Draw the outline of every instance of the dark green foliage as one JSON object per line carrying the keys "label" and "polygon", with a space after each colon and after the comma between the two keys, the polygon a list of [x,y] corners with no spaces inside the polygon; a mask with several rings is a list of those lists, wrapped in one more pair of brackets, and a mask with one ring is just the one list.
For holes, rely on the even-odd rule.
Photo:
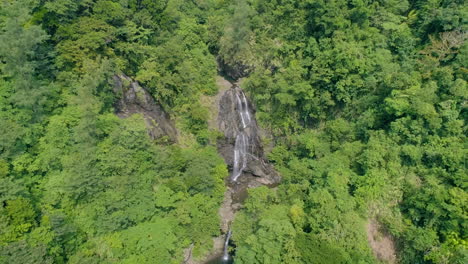
{"label": "dark green foliage", "polygon": [[239,76],[243,76],[248,73],[248,72],[253,65],[251,60],[255,58],[250,47],[253,35],[251,29],[251,18],[255,15],[253,10],[245,0],[237,0],[234,6],[234,11],[231,19],[227,23],[224,33],[220,41],[220,53],[222,61],[229,67],[233,69],[234,71],[239,72]]}
{"label": "dark green foliage", "polygon": [[29,246],[25,240],[13,243],[12,243],[6,247],[0,250],[0,263],[5,264],[14,263],[37,264],[50,264],[54,263],[51,257],[47,255],[47,249],[43,246],[33,247]]}
{"label": "dark green foliage", "polygon": [[[227,174],[226,167],[207,137],[207,111],[198,101],[201,94],[213,95],[217,89],[214,83],[216,68],[214,57],[208,52],[206,26],[202,24],[201,10],[192,12],[196,5],[175,1],[42,1],[3,1],[0,14],[0,122],[0,263],[179,263],[182,259],[182,249],[195,243],[194,255],[198,257],[211,248],[211,238],[219,234],[218,209],[225,189],[223,180]],[[115,99],[111,83],[113,75],[122,71],[137,78],[176,119],[180,116],[184,134],[194,134],[204,145],[194,142],[191,148],[159,145],[149,139],[142,117],[138,115],[122,120],[113,114]]]}
{"label": "dark green foliage", "polygon": [[332,245],[318,237],[311,236],[310,234],[303,234],[298,236],[296,240],[296,244],[300,252],[301,258],[304,263],[318,263],[328,263],[333,264],[346,263],[346,258],[343,252],[338,249],[334,248]]}
{"label": "dark green foliage", "polygon": [[[281,184],[273,189],[262,187],[249,190],[249,196],[232,224],[236,263],[381,263],[369,245],[366,225],[370,220],[379,222],[394,241],[398,263],[467,263],[467,111],[466,107],[468,62],[467,27],[468,8],[464,1],[272,0],[157,0],[44,0],[7,0],[0,3],[0,263],[182,263],[184,250],[192,245],[194,258],[200,258],[212,248],[212,237],[220,235],[218,211],[224,194],[227,168],[214,147],[218,134],[208,126],[208,118],[213,116],[206,98],[218,94],[214,76],[220,71],[234,78],[246,76],[240,83],[253,103],[257,119],[275,145],[268,157],[283,178]],[[121,119],[114,115],[115,97],[112,85],[112,75],[124,73],[139,81],[173,118],[180,133],[180,142],[171,145],[149,139],[142,115]]]}
{"label": "dark green foliage", "polygon": [[[270,157],[284,178],[277,191],[279,198],[272,201],[259,201],[258,205],[291,206],[295,216],[290,222],[297,225],[298,230],[292,252],[304,250],[305,241],[312,245],[310,251],[317,249],[336,251],[335,255],[342,255],[344,263],[374,262],[373,257],[367,246],[363,224],[367,218],[377,218],[384,223],[398,241],[397,255],[402,263],[461,263],[466,260],[466,193],[466,110],[464,105],[466,86],[466,67],[458,63],[463,60],[466,43],[466,6],[458,1],[385,1],[251,1],[257,15],[250,26],[252,42],[248,50],[259,50],[267,46],[270,51],[251,55],[264,64],[256,65],[244,85],[257,106],[257,117],[264,126],[270,129],[277,144]],[[264,263],[242,242],[248,235],[233,238],[239,243],[238,258],[247,263]],[[264,216],[257,219],[248,232],[253,233],[247,240],[274,247],[262,240],[259,227],[263,220]],[[288,263],[313,263],[306,253],[294,253],[300,257],[291,259]],[[269,262],[282,263],[287,262],[284,257]],[[257,205],[254,214],[261,214],[264,210]],[[335,263],[330,258],[317,263]],[[250,217],[238,219],[245,225]],[[241,232],[241,225],[234,232]],[[245,213],[252,214],[247,207]]]}

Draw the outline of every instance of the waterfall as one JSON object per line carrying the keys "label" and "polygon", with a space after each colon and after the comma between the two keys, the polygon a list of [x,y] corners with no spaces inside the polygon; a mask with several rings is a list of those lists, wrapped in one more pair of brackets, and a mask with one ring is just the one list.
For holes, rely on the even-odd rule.
{"label": "waterfall", "polygon": [[235,145],[234,150],[234,161],[233,168],[232,181],[236,181],[239,176],[240,176],[247,165],[247,156],[248,138],[244,132],[240,132],[236,137]]}
{"label": "waterfall", "polygon": [[[224,264],[233,263],[235,258],[234,254],[235,244],[230,245],[231,232],[230,225],[238,211],[248,195],[248,189],[262,185],[274,187],[279,182],[280,178],[271,165],[266,160],[260,138],[261,131],[257,124],[255,116],[255,109],[241,88],[235,82],[230,88],[226,88],[223,93],[218,95],[216,99],[218,107],[218,111],[217,120],[219,131],[223,133],[225,137],[219,137],[217,141],[218,152],[222,155],[230,170],[230,174],[226,180],[227,189],[219,213],[222,220],[221,227],[224,235],[217,240],[218,245],[215,258],[211,261],[204,264]],[[222,244],[224,241],[224,249]]]}
{"label": "waterfall", "polygon": [[[242,111],[243,111],[243,113],[247,120],[247,125],[250,124],[251,120],[250,114],[247,101],[246,97],[244,92],[241,91],[242,99],[243,103],[243,107],[244,107]],[[246,127],[245,125],[244,128]]]}
{"label": "waterfall", "polygon": [[222,260],[226,262],[229,260],[229,256],[228,247],[229,241],[232,234],[232,232],[229,228],[228,234],[227,232],[224,245],[223,254]]}
{"label": "waterfall", "polygon": [[238,89],[236,89],[236,94],[237,110],[239,113],[241,120],[242,124],[242,128],[244,128],[244,129],[250,124],[251,120],[247,100],[245,95],[242,90]]}
{"label": "waterfall", "polygon": [[239,131],[236,136],[235,144],[234,149],[234,157],[233,166],[232,181],[237,181],[238,177],[242,174],[243,170],[247,167],[247,158],[249,154],[247,150],[249,143],[249,138],[248,134],[244,131],[248,126],[251,122],[251,118],[247,100],[245,95],[241,89],[237,88],[235,91],[236,98],[237,112],[239,113],[241,124]]}

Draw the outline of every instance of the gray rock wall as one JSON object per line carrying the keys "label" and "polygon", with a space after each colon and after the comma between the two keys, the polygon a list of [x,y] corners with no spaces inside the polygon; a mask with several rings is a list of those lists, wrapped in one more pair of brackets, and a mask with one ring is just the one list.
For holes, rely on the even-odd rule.
{"label": "gray rock wall", "polygon": [[114,76],[114,91],[119,98],[115,106],[117,115],[122,118],[126,118],[134,114],[139,113],[143,115],[147,128],[148,133],[152,139],[159,139],[165,136],[172,142],[177,142],[177,131],[173,122],[167,112],[165,112],[161,105],[154,100],[150,93],[140,86],[138,82],[123,74]]}
{"label": "gray rock wall", "polygon": [[239,86],[235,85],[224,92],[219,103],[218,126],[220,131],[224,134],[224,138],[218,141],[218,148],[219,152],[224,158],[227,165],[232,169],[234,165],[234,149],[237,135],[242,132],[248,137],[247,158],[247,165],[243,172],[252,174],[254,176],[262,178],[262,182],[266,184],[273,184],[279,182],[279,176],[274,170],[271,165],[267,163],[261,142],[257,122],[255,118],[255,110],[251,102],[246,98],[251,119],[248,125],[244,127],[239,110],[239,105],[236,96],[243,92]]}

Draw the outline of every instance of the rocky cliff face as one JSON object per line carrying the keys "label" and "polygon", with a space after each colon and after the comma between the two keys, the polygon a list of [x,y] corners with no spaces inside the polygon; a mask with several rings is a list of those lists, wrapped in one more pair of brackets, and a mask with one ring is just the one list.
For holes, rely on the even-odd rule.
{"label": "rocky cliff face", "polygon": [[244,178],[241,174],[250,174],[257,177],[257,181],[263,184],[274,184],[279,182],[279,176],[270,165],[266,161],[260,139],[254,108],[240,87],[236,85],[226,91],[222,96],[219,105],[218,126],[220,131],[224,133],[224,138],[218,141],[218,149],[227,164],[233,172],[229,180],[243,182],[249,178]]}
{"label": "rocky cliff face", "polygon": [[116,104],[116,113],[119,117],[124,118],[128,117],[133,114],[138,113],[143,115],[147,128],[148,133],[152,139],[158,139],[167,136],[171,142],[177,142],[177,131],[171,118],[164,110],[145,89],[139,85],[140,84],[127,76],[122,74],[114,76],[114,91],[118,96],[120,98]]}
{"label": "rocky cliff face", "polygon": [[253,68],[253,66],[245,64],[239,62],[234,65],[227,64],[219,55],[217,59],[218,67],[218,68],[222,69],[223,74],[224,74],[233,80],[238,80],[244,77],[246,77],[252,72]]}

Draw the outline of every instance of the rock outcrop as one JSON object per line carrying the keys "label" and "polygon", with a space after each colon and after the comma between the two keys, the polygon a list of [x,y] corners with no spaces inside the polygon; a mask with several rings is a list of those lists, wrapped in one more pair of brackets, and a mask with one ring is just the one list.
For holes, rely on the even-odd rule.
{"label": "rock outcrop", "polygon": [[[257,180],[263,184],[274,184],[280,181],[279,176],[272,167],[266,161],[259,134],[254,107],[245,95],[241,88],[235,85],[226,91],[222,96],[219,105],[218,126],[220,131],[224,133],[224,138],[218,141],[218,150],[224,158],[227,165],[230,167],[234,175],[236,172],[236,160],[240,160],[239,152],[245,152],[245,161],[240,171],[260,178]],[[244,146],[237,151],[239,144]]]}
{"label": "rock outcrop", "polygon": [[139,113],[143,115],[147,128],[148,133],[152,139],[159,139],[166,136],[170,141],[175,142],[177,141],[177,131],[173,122],[170,118],[169,114],[165,112],[161,105],[154,100],[150,93],[129,77],[123,74],[114,76],[114,92],[118,95],[119,99],[115,106],[117,115],[122,118],[128,117],[135,113]]}
{"label": "rock outcrop", "polygon": [[249,189],[265,185],[271,188],[275,188],[280,180],[280,176],[266,160],[260,138],[259,129],[255,117],[255,110],[252,104],[242,90],[237,84],[232,84],[222,77],[218,77],[218,84],[220,87],[219,93],[210,101],[214,105],[210,108],[217,113],[212,113],[209,123],[211,128],[218,130],[225,135],[218,140],[218,151],[224,159],[230,170],[231,174],[226,180],[227,189],[224,195],[224,199],[219,210],[219,214],[221,221],[220,229],[224,235],[214,238],[214,245],[213,249],[203,263],[230,263],[223,260],[226,256],[226,251],[222,252],[226,247],[226,242],[229,242],[228,236],[231,225],[234,220],[237,211],[241,209],[244,201],[247,198]]}
{"label": "rock outcrop", "polygon": [[254,67],[245,63],[243,63],[237,62],[236,64],[232,65],[228,63],[226,63],[219,55],[217,59],[219,69],[222,69],[222,73],[227,76],[231,79],[234,80],[238,80],[245,77],[249,76],[249,75],[252,71]]}

